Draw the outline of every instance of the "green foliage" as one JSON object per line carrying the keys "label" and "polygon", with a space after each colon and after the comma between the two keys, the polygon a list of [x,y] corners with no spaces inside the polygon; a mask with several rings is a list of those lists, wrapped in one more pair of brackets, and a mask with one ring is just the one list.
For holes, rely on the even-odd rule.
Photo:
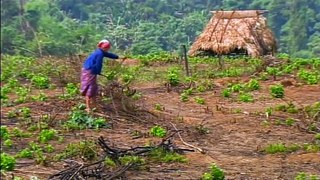
{"label": "green foliage", "polygon": [[108,127],[106,120],[103,118],[95,118],[89,115],[85,110],[85,106],[84,104],[80,104],[74,107],[73,108],[71,113],[70,113],[68,121],[64,124],[64,127],[68,129],[77,130],[75,129],[93,128],[97,128],[95,129],[101,128]]}
{"label": "green foliage", "polygon": [[16,158],[32,158],[33,156],[33,151],[28,148],[26,148],[22,150],[16,154]]}
{"label": "green foliage", "polygon": [[248,93],[240,93],[239,97],[239,101],[244,102],[253,102],[254,100],[252,95]]}
{"label": "green foliage", "polygon": [[11,148],[13,144],[12,140],[11,139],[7,139],[3,142],[4,146]]}
{"label": "green foliage", "polygon": [[187,159],[183,156],[179,154],[171,152],[166,152],[164,149],[160,148],[156,148],[149,153],[149,157],[153,160],[159,162],[167,162],[165,163],[172,162],[180,162],[182,163],[187,162]]}
{"label": "green foliage", "polygon": [[311,153],[316,153],[320,151],[320,144],[309,144],[307,143],[303,145],[304,150]]}
{"label": "green foliage", "polygon": [[260,89],[260,85],[258,81],[254,79],[250,79],[250,80],[246,85],[245,83],[245,87],[248,91],[252,91]]}
{"label": "green foliage", "polygon": [[184,102],[190,101],[189,100],[189,98],[187,93],[181,93],[180,98],[181,101]]}
{"label": "green foliage", "polygon": [[111,159],[112,158],[106,157],[104,161],[104,163],[106,166],[113,167],[113,168],[116,167],[116,163]]}
{"label": "green foliage", "polygon": [[29,133],[24,132],[20,129],[16,127],[12,130],[12,135],[16,137],[23,138],[27,138],[31,136],[31,134]]}
{"label": "green foliage", "polygon": [[280,143],[273,143],[275,144],[270,144],[266,147],[265,147],[264,151],[269,154],[281,153],[292,152],[296,151],[300,149],[300,146],[295,144],[288,146],[284,145],[286,144]]}
{"label": "green foliage", "polygon": [[60,153],[58,154],[53,158],[59,160],[74,157],[79,157],[84,158],[87,160],[92,160],[96,158],[97,157],[96,148],[97,148],[95,143],[92,141],[86,140],[88,141],[81,141],[78,143],[72,143],[68,144],[66,148]]}
{"label": "green foliage", "polygon": [[284,96],[284,89],[282,85],[280,84],[276,84],[278,85],[271,85],[270,88],[270,92],[273,97],[278,98],[283,98]]}
{"label": "green foliage", "polygon": [[179,75],[180,71],[179,68],[173,67],[174,68],[169,68],[168,70],[167,79],[168,83],[173,86],[177,86],[180,82]]}
{"label": "green foliage", "polygon": [[309,105],[305,107],[305,110],[310,117],[313,117],[317,115],[318,112],[319,114],[320,110],[320,101],[317,101],[319,102],[315,102],[314,104]]}
{"label": "green foliage", "polygon": [[119,158],[120,162],[122,165],[126,165],[132,163],[139,165],[145,164],[145,160],[138,156],[124,156]]}
{"label": "green foliage", "polygon": [[36,74],[38,75],[34,75],[31,79],[32,84],[37,88],[41,89],[45,89],[49,87],[50,83],[49,78],[46,76],[42,74]]}
{"label": "green foliage", "polygon": [[31,117],[31,112],[30,108],[26,107],[23,107],[19,109],[18,112],[22,114],[20,115],[24,118],[28,118]]}
{"label": "green foliage", "polygon": [[0,137],[2,140],[6,140],[10,138],[10,136],[7,126],[1,126],[0,131]]}
{"label": "green foliage", "polygon": [[16,161],[16,159],[14,157],[2,152],[1,155],[0,160],[1,158],[0,166],[0,170],[2,170],[13,171],[15,167]]}
{"label": "green foliage", "polygon": [[276,106],[275,109],[277,111],[287,112],[290,113],[295,114],[293,113],[298,113],[298,109],[297,108],[294,104],[290,102],[288,105],[283,105],[281,104]]}
{"label": "green foliage", "polygon": [[40,91],[39,95],[30,97],[35,101],[46,101],[48,97],[47,96],[45,93],[41,92]]}
{"label": "green foliage", "polygon": [[224,180],[225,178],[225,174],[223,170],[219,168],[216,164],[212,164],[210,167],[210,171],[203,174],[201,178],[201,180]]}
{"label": "green foliage", "polygon": [[159,137],[161,138],[166,136],[167,132],[165,129],[160,126],[157,125],[155,126],[150,129],[150,134],[154,136],[155,137]]}
{"label": "green foliage", "polygon": [[320,81],[320,74],[316,72],[312,72],[305,70],[300,70],[298,73],[298,77],[302,80],[306,82],[308,84],[318,84]]}
{"label": "green foliage", "polygon": [[205,102],[204,98],[199,97],[195,97],[195,99],[196,103],[204,105],[202,104],[205,104]]}
{"label": "green foliage", "polygon": [[319,180],[320,178],[319,176],[315,175],[308,175],[304,172],[299,172],[295,177],[295,179],[293,180]]}
{"label": "green foliage", "polygon": [[57,132],[57,131],[53,129],[45,129],[41,131],[39,135],[39,141],[42,143],[46,143],[51,140],[55,138],[57,135],[56,136]]}
{"label": "green foliage", "polygon": [[163,111],[164,109],[164,107],[160,104],[156,103],[158,104],[155,104],[154,108],[159,111]]}
{"label": "green foliage", "polygon": [[231,89],[229,88],[225,89],[222,91],[222,96],[225,97],[230,97],[231,95]]}
{"label": "green foliage", "polygon": [[80,92],[78,85],[77,85],[73,83],[68,83],[66,87],[66,89],[67,95],[65,96],[72,97],[73,97],[79,94]]}

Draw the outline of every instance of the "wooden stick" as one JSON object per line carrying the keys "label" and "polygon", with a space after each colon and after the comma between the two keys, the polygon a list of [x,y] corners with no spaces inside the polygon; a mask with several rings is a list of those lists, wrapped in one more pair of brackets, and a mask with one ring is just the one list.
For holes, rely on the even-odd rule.
{"label": "wooden stick", "polygon": [[204,150],[203,150],[200,148],[194,146],[190,144],[185,142],[182,138],[179,131],[178,130],[174,124],[170,122],[170,123],[174,128],[177,132],[178,131],[177,133],[180,139],[184,145],[191,147],[197,150],[202,153],[205,153]]}

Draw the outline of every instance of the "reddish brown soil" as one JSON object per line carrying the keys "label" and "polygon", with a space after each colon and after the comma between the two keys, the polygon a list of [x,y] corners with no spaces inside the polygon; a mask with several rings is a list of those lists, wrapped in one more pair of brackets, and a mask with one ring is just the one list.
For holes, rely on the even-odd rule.
{"label": "reddish brown soil", "polygon": [[[261,82],[262,89],[254,93],[255,103],[241,103],[223,98],[220,93],[228,81],[234,81],[240,78],[224,78],[214,82],[215,86],[213,90],[192,95],[189,102],[181,102],[179,93],[174,90],[167,92],[165,86],[160,84],[141,84],[134,86],[143,96],[140,105],[158,115],[158,118],[142,119],[141,121],[124,119],[120,121],[111,120],[113,124],[113,129],[102,129],[101,131],[87,130],[75,133],[66,133],[64,145],[54,142],[57,152],[61,151],[67,143],[88,139],[97,139],[100,135],[105,137],[120,147],[129,147],[143,145],[150,140],[157,142],[162,139],[150,138],[143,138],[133,139],[131,133],[136,130],[146,133],[154,124],[159,124],[169,129],[173,129],[170,123],[174,123],[178,129],[184,130],[182,137],[187,142],[205,150],[204,154],[197,152],[187,153],[188,163],[151,164],[149,170],[133,171],[126,172],[128,179],[199,179],[203,173],[207,171],[210,164],[215,163],[225,171],[227,179],[293,179],[299,171],[311,174],[320,175],[320,153],[308,153],[302,150],[293,153],[275,154],[267,154],[262,151],[265,146],[272,143],[283,142],[289,144],[300,144],[313,142],[314,134],[306,132],[297,125],[293,126],[275,125],[263,126],[262,121],[267,119],[264,113],[267,107],[272,107],[285,101],[272,98],[268,91],[268,85],[278,83],[271,81]],[[320,100],[320,85],[308,86],[299,86],[295,83],[285,88],[286,101],[293,100],[299,106],[308,105]],[[63,168],[63,162],[52,163],[46,167],[37,165],[31,160],[20,160],[14,172],[17,176],[29,177],[33,175],[44,178]],[[31,108],[33,116],[54,111],[60,115],[57,120],[65,116],[76,102],[57,100],[52,100],[44,103],[36,102],[19,105]],[[10,124],[6,118],[7,112],[13,109],[13,107],[6,107],[1,109],[4,124]],[[202,123],[209,130],[209,134],[202,134],[195,128]],[[194,100],[195,95],[205,98],[205,105],[197,104]],[[164,107],[164,111],[158,111],[154,109],[154,104],[160,104]],[[185,147],[177,136],[175,141],[180,147]],[[295,115],[282,114],[278,116],[300,118]],[[100,110],[100,114],[116,115],[109,112],[104,112]],[[235,113],[234,109],[241,109],[241,112]],[[34,137],[23,141],[35,140]],[[250,78],[244,78],[240,80],[245,81]],[[16,147],[24,146],[20,143]]]}

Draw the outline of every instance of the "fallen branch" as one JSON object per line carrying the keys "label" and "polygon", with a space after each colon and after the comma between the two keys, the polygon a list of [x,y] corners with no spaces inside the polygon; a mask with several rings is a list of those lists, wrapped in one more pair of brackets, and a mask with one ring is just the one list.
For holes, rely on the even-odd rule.
{"label": "fallen branch", "polygon": [[174,128],[176,130],[179,137],[183,144],[187,146],[191,147],[197,150],[202,153],[205,153],[203,149],[202,151],[202,149],[197,147],[185,142],[182,138],[179,131],[174,124],[170,122],[170,123]]}

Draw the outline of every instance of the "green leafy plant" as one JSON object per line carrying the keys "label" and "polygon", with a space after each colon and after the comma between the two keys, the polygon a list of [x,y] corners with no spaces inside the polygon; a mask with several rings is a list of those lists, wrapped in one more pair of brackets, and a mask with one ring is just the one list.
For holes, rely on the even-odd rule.
{"label": "green leafy plant", "polygon": [[27,118],[31,117],[31,112],[30,108],[26,107],[22,107],[22,108],[18,110],[19,114],[20,112],[23,118]]}
{"label": "green leafy plant", "polygon": [[156,103],[158,104],[155,104],[154,108],[159,111],[163,111],[164,109],[164,107],[160,104]]}
{"label": "green leafy plant", "polygon": [[239,101],[244,102],[254,102],[253,96],[251,94],[245,93],[240,93],[239,97]]}
{"label": "green leafy plant", "polygon": [[210,167],[210,171],[203,174],[201,178],[201,180],[224,180],[225,178],[225,174],[223,170],[219,168],[216,164],[212,164]]}
{"label": "green leafy plant", "polygon": [[179,72],[180,70],[178,68],[174,67],[173,68],[169,68],[168,70],[167,79],[168,83],[173,86],[177,86],[180,82],[179,76]]}
{"label": "green leafy plant", "polygon": [[11,148],[13,145],[13,143],[11,139],[7,139],[3,142],[4,146]]}
{"label": "green leafy plant", "polygon": [[30,90],[24,87],[18,87],[16,90],[16,95],[17,93],[18,97],[15,101],[17,103],[23,103],[27,100],[28,96],[27,96],[30,91]]}
{"label": "green leafy plant", "polygon": [[276,84],[278,85],[274,85],[270,86],[270,92],[273,97],[278,98],[283,98],[284,96],[284,89],[282,85],[280,84]]}
{"label": "green leafy plant", "polygon": [[313,175],[309,175],[304,172],[300,172],[295,176],[294,180],[319,180],[320,178],[319,176]]}
{"label": "green leafy plant", "polygon": [[224,89],[222,92],[222,96],[227,98],[231,96],[231,92],[230,88],[226,88],[228,89]]}
{"label": "green leafy plant", "polygon": [[23,138],[27,138],[31,136],[31,134],[29,133],[24,132],[20,129],[16,127],[12,130],[12,132],[13,136]]}
{"label": "green leafy plant", "polygon": [[31,100],[38,101],[46,101],[48,98],[48,96],[42,92],[39,93],[41,94],[34,96],[30,97],[33,99]]}
{"label": "green leafy plant", "polygon": [[298,77],[302,80],[306,82],[308,84],[318,84],[320,81],[320,75],[318,73],[314,72],[312,72],[304,70],[300,70],[298,73]]}
{"label": "green leafy plant", "polygon": [[15,157],[18,158],[32,158],[33,156],[33,151],[28,148],[26,148],[17,153]]}
{"label": "green leafy plant", "polygon": [[31,79],[32,84],[37,88],[42,89],[44,89],[49,88],[50,82],[48,77],[42,74],[36,74],[38,75],[34,75]]}
{"label": "green leafy plant", "polygon": [[203,104],[201,105],[205,104],[205,102],[204,98],[199,97],[195,97],[195,102],[199,104]]}
{"label": "green leafy plant", "polygon": [[1,158],[0,165],[0,169],[2,170],[13,171],[15,167],[16,161],[16,159],[12,156],[8,155],[10,154],[5,153],[1,153],[1,155],[0,160]]}
{"label": "green leafy plant", "polygon": [[57,133],[57,131],[53,129],[45,129],[41,131],[39,135],[39,140],[41,143],[45,143],[55,138]]}
{"label": "green leafy plant", "polygon": [[181,93],[180,98],[181,101],[184,102],[190,101],[189,100],[189,98],[187,94],[185,93]]}
{"label": "green leafy plant", "polygon": [[2,140],[6,140],[10,138],[10,136],[7,126],[1,126],[0,131],[0,137]]}
{"label": "green leafy plant", "polygon": [[269,75],[273,76],[273,79],[276,80],[276,76],[280,75],[281,73],[279,68],[271,67],[267,67],[267,69],[266,70]]}
{"label": "green leafy plant", "polygon": [[258,81],[256,79],[252,79],[247,83],[245,84],[245,88],[250,91],[252,91],[260,89],[260,85]]}
{"label": "green leafy plant", "polygon": [[150,129],[150,134],[154,136],[155,137],[161,137],[161,138],[166,136],[167,132],[165,129],[160,126],[157,125],[153,127]]}
{"label": "green leafy plant", "polygon": [[66,92],[68,97],[72,97],[78,95],[80,93],[79,86],[77,84],[73,83],[68,83],[66,87]]}
{"label": "green leafy plant", "polygon": [[286,119],[285,123],[287,126],[291,126],[297,121],[293,120],[295,119],[290,118]]}
{"label": "green leafy plant", "polygon": [[64,127],[68,129],[74,130],[79,129],[90,128],[94,128],[98,129],[99,128],[108,127],[106,120],[103,118],[95,118],[88,114],[85,110],[85,106],[84,104],[80,104],[74,107],[73,108],[71,113],[70,113],[68,121],[64,124]]}

